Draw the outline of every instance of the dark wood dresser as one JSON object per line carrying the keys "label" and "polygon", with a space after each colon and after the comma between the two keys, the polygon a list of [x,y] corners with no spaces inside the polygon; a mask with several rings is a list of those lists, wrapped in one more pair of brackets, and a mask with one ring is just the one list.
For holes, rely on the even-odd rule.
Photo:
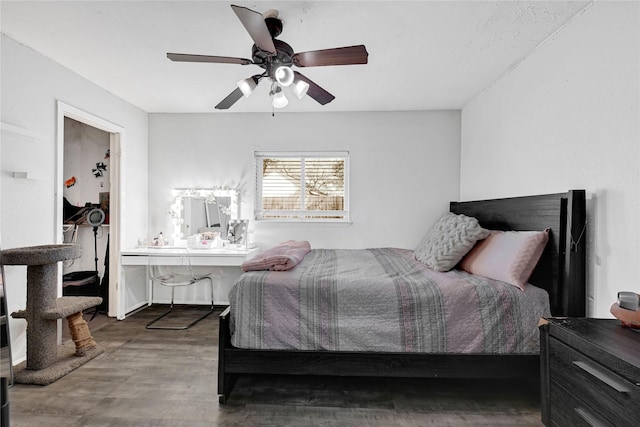
{"label": "dark wood dresser", "polygon": [[541,326],[541,395],[542,421],[547,426],[640,426],[640,334],[621,326],[619,321],[615,319],[571,318],[551,318],[546,325]]}

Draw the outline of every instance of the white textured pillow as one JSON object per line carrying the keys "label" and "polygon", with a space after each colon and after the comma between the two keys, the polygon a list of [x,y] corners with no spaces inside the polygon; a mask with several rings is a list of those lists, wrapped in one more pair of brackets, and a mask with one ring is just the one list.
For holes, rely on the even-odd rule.
{"label": "white textured pillow", "polygon": [[465,215],[448,212],[435,223],[414,252],[415,258],[432,269],[438,271],[449,271],[471,250],[477,241],[486,238],[491,232],[482,228],[476,219]]}

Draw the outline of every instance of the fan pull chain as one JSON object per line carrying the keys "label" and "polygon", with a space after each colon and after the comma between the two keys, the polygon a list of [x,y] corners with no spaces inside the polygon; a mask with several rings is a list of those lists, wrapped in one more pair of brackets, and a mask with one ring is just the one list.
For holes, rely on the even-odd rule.
{"label": "fan pull chain", "polygon": [[570,238],[571,240],[570,245],[570,249],[572,252],[576,252],[581,241],[584,236],[587,224],[587,222],[585,219],[585,223],[579,236],[577,240],[578,241],[574,240],[573,234],[570,232]]}

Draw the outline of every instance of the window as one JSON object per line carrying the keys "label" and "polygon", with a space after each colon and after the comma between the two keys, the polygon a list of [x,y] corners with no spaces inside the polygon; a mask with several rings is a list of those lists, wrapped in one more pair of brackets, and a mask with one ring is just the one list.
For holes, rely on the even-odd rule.
{"label": "window", "polygon": [[256,164],[256,219],[261,220],[333,221],[348,221],[348,152],[331,152],[295,153],[287,152],[275,153],[255,152]]}

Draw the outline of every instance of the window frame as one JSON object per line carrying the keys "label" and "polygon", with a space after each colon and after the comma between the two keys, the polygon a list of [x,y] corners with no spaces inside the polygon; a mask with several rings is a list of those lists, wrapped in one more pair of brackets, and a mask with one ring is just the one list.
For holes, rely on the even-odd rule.
{"label": "window frame", "polygon": [[[350,195],[349,187],[350,179],[349,175],[350,171],[350,155],[349,151],[254,151],[255,173],[255,180],[256,186],[254,206],[254,217],[255,221],[276,222],[321,223],[350,223]],[[265,211],[262,204],[263,184],[262,174],[263,162],[264,158],[281,158],[300,159],[301,163],[303,159],[338,158],[344,160],[344,193],[343,210],[273,210]],[[267,213],[273,213],[285,215],[296,216],[292,218],[271,218],[263,216]],[[301,202],[301,206],[304,206],[306,192],[302,190]],[[325,218],[329,215],[342,216],[339,218]],[[324,218],[317,217],[319,216],[326,216]],[[303,180],[304,174],[301,177]]]}

